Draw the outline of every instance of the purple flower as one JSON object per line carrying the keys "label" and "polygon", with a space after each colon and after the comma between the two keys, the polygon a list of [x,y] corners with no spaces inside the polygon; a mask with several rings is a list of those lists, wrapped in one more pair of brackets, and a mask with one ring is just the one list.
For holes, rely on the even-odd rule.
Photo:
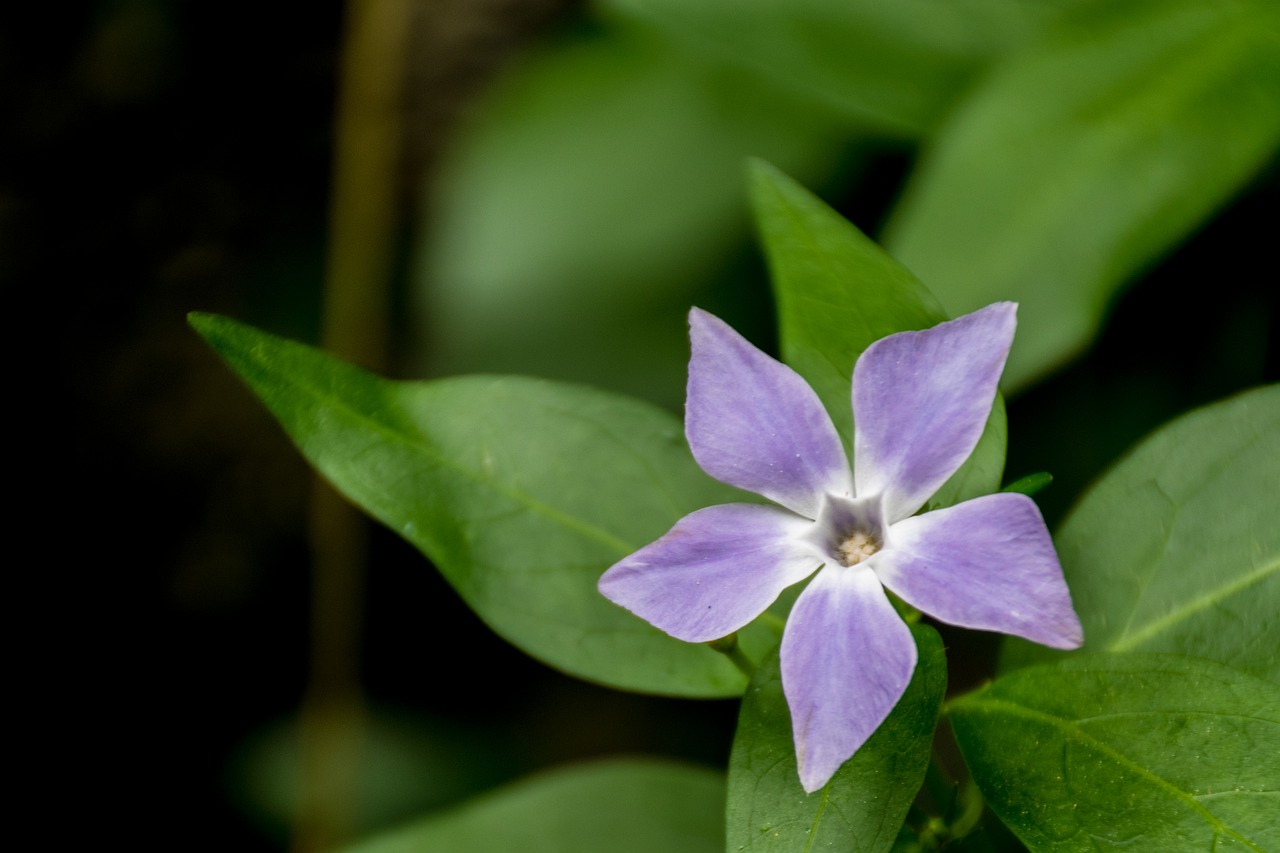
{"label": "purple flower", "polygon": [[704,642],[731,634],[759,616],[785,588],[818,571],[790,610],[780,649],[783,688],[791,714],[800,781],[808,793],[821,788],[881,724],[904,693],[917,661],[913,636],[886,596],[886,588],[919,610],[952,625],[1009,633],[1060,649],[1080,646],[1082,634],[1048,531],[1034,502],[1021,494],[997,493],[920,515],[915,514],[966,460],[981,436],[1014,334],[1016,304],[999,303],[927,330],[895,334],[871,344],[855,364],[851,391],[855,425],[852,471],[835,428],[815,392],[793,370],[759,351],[721,320],[696,308],[690,314],[692,350],[687,391],[686,434],[695,459],[709,475],[781,505],[729,504],[701,509],[683,518],[663,537],[611,567],[598,582],[602,594],[681,641]]}

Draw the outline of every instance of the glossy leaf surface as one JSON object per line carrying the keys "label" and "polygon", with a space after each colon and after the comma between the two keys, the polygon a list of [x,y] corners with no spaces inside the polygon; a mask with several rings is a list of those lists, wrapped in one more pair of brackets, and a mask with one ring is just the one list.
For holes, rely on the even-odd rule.
{"label": "glossy leaf surface", "polygon": [[1007,675],[985,689],[956,700],[947,709],[968,766],[990,806],[1034,853],[1094,853],[1101,850],[1142,851],[1240,850],[1255,853],[1280,849],[1280,824],[1277,820],[1277,757],[1280,753],[1280,687],[1213,662],[1170,655],[1109,654],[1077,657]]}
{"label": "glossy leaf surface", "polygon": [[[1064,523],[1055,540],[1084,630],[1084,651],[1141,651],[1182,653],[1217,660],[1258,676],[1280,682],[1280,527],[1276,518],[1276,491],[1280,478],[1280,387],[1271,385],[1182,416],[1145,440],[1090,490]],[[1006,654],[1008,666],[1057,658],[1057,652],[1012,642]]]}
{"label": "glossy leaf surface", "polygon": [[[852,442],[851,379],[855,360],[872,342],[896,332],[926,328],[948,319],[939,304],[925,286],[859,230],[807,190],[766,162],[752,161],[749,178],[754,211],[769,265],[778,306],[782,357],[815,388],[849,448]],[[1003,470],[1007,435],[1003,401],[998,397],[981,441],[967,462],[929,503],[935,508],[997,490]]]}
{"label": "glossy leaf surface", "polygon": [[[346,496],[428,555],[472,608],[500,635],[544,662],[580,677],[624,688],[688,696],[720,696],[740,693],[746,680],[725,658],[705,647],[676,641],[599,596],[595,582],[610,564],[661,535],[684,514],[706,505],[740,499],[740,494],[710,479],[692,462],[678,420],[653,406],[588,388],[517,377],[467,377],[419,383],[385,381],[316,350],[271,336],[225,318],[194,314],[192,322],[273,412],[305,456]],[[750,650],[753,634],[747,630],[742,641]]]}
{"label": "glossy leaf surface", "polygon": [[762,662],[745,695],[730,760],[727,817],[727,850],[766,853],[836,850],[866,853],[891,849],[907,811],[920,787],[930,755],[933,734],[946,684],[946,658],[939,635],[929,626],[913,626],[920,657],[908,689],[886,721],[823,789],[806,796],[798,778],[790,717],[782,688],[777,656],[771,656]]}

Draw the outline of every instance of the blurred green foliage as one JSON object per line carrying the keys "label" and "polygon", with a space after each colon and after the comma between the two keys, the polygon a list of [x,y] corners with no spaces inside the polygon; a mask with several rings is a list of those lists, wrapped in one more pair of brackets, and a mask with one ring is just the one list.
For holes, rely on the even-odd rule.
{"label": "blurred green foliage", "polygon": [[651,760],[616,759],[548,772],[507,786],[452,810],[437,814],[351,847],[348,853],[421,853],[425,851],[470,851],[474,853],[591,853],[605,848],[614,853],[716,853],[723,849],[721,818],[724,800],[723,778],[708,769]]}
{"label": "blurred green foliage", "polygon": [[1040,40],[995,67],[961,104],[935,139],[888,224],[887,247],[934,289],[950,310],[962,314],[1003,298],[1021,302],[1020,333],[1006,370],[1006,386],[1023,387],[1086,347],[1119,289],[1208,218],[1264,166],[1280,141],[1280,7],[1268,0],[1206,3],[1201,0],[1145,0],[1123,4],[1089,3],[1075,10]]}
{"label": "blurred green foliage", "polygon": [[1020,301],[1022,328],[1006,380],[1016,389],[1058,367],[1087,345],[1118,290],[1200,225],[1260,172],[1280,143],[1280,56],[1276,48],[1277,6],[1265,0],[1145,0],[1120,7],[1094,0],[1034,5],[1016,0],[749,3],[616,0],[598,4],[591,24],[563,34],[512,70],[455,146],[424,233],[419,274],[422,329],[433,370],[518,370],[600,383],[672,404],[683,369],[682,313],[686,305],[750,301],[758,294],[740,279],[746,232],[740,161],[758,155],[837,199],[883,165],[873,154],[885,146],[914,146],[924,152],[900,202],[887,211],[889,249],[932,289],[952,316],[1004,298]]}
{"label": "blurred green foliage", "polygon": [[[1186,408],[1276,377],[1270,247],[1276,206],[1277,6],[1264,0],[1151,0],[1121,5],[1082,0],[751,0],[603,0],[561,12],[561,25],[510,64],[492,89],[467,107],[468,121],[430,177],[415,246],[408,344],[421,352],[402,374],[504,371],[583,380],[679,407],[686,360],[685,313],[691,301],[717,311],[767,345],[773,327],[760,252],[752,245],[742,158],[763,156],[811,188],[884,242],[954,313],[995,297],[1021,300],[1020,396],[1010,405],[1010,475],[1051,468],[1055,483],[1037,496],[1051,522],[1130,442]],[[70,621],[81,673],[45,664],[78,715],[86,696],[128,697],[92,724],[69,723],[50,744],[68,744],[102,817],[77,822],[95,829],[151,804],[154,837],[182,837],[191,849],[269,849],[219,796],[217,767],[245,734],[291,710],[302,688],[306,553],[299,536],[307,476],[279,434],[180,322],[192,306],[243,316],[294,337],[316,332],[340,3],[269,7],[160,0],[102,0],[12,13],[0,30],[7,163],[0,194],[0,271],[18,316],[44,322],[54,339],[33,356],[61,390],[48,422],[79,430],[48,455],[60,465],[28,502],[39,511],[65,503],[65,483],[76,483],[80,527],[53,529],[49,601],[85,603]],[[638,743],[711,760],[729,744],[726,710],[658,707],[560,679],[499,643],[409,548],[378,532],[364,661],[369,692],[511,732],[521,702],[544,703],[519,760],[507,739],[485,783],[543,764]],[[397,786],[422,755],[396,737],[374,745],[381,781]],[[982,678],[972,635],[946,635],[959,681]],[[405,813],[405,793],[371,787],[370,822]],[[476,788],[470,776],[427,792],[441,804]],[[142,765],[152,771],[144,788],[120,785],[117,768]],[[280,791],[250,783],[244,793],[284,814]],[[424,3],[423,29],[449,29],[448,9]],[[1090,360],[1050,380],[1047,372],[1089,345]],[[257,766],[282,767],[279,735]],[[1117,294],[1152,270],[1157,274],[1127,300]],[[590,708],[592,733],[563,709]],[[127,555],[126,569],[104,571],[104,555]],[[466,651],[423,659],[431,648]]]}

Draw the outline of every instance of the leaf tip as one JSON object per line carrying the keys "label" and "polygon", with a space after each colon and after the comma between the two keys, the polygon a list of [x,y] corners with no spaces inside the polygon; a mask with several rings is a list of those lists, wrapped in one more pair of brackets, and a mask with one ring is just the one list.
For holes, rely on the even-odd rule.
{"label": "leaf tip", "polygon": [[1051,473],[1043,471],[1025,476],[1007,485],[1000,491],[1004,492],[1017,493],[1032,497],[1051,484],[1054,478]]}
{"label": "leaf tip", "polygon": [[747,157],[746,162],[746,172],[748,186],[753,204],[759,207],[763,200],[763,193],[770,192],[776,194],[789,187],[799,187],[794,180],[771,162],[759,157]]}
{"label": "leaf tip", "polygon": [[745,165],[748,179],[754,182],[760,180],[770,177],[782,174],[778,168],[768,161],[762,158],[753,156],[748,156],[745,160]]}
{"label": "leaf tip", "polygon": [[207,344],[225,357],[234,348],[233,342],[244,337],[244,333],[257,331],[233,319],[217,314],[191,310],[187,315],[188,322],[195,332],[200,335]]}
{"label": "leaf tip", "polygon": [[234,322],[225,317],[213,313],[198,311],[192,311],[187,314],[188,324],[199,334],[208,341],[217,333],[219,327],[227,326]]}

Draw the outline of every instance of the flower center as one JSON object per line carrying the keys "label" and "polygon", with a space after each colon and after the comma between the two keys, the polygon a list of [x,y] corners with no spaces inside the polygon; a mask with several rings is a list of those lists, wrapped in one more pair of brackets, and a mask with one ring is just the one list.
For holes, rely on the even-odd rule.
{"label": "flower center", "polygon": [[855,530],[838,544],[837,551],[840,562],[846,567],[858,564],[880,550],[882,543],[877,537],[861,530]]}

